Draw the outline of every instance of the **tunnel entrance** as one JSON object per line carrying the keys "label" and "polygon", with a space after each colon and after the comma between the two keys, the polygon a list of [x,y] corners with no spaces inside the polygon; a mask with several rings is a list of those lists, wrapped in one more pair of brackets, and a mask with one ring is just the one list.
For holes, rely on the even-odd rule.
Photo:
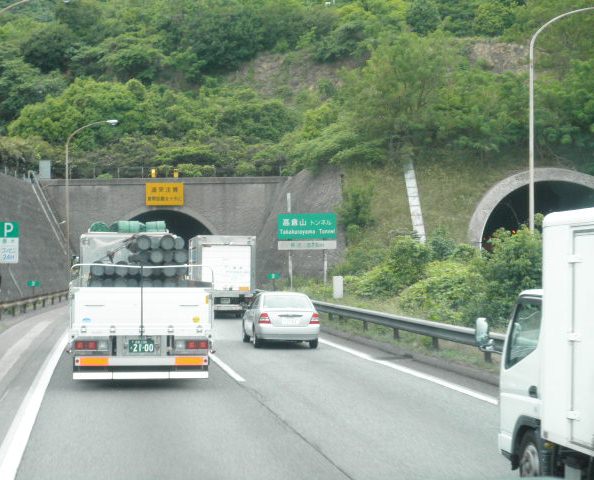
{"label": "tunnel entrance", "polygon": [[[594,190],[585,186],[569,182],[555,181],[543,181],[535,183],[535,212],[545,215],[552,212],[590,207],[594,207]],[[524,185],[508,194],[498,203],[489,216],[484,228],[482,237],[483,247],[497,229],[502,228],[513,231],[518,229],[523,224],[527,225],[529,216],[528,207],[528,185]]]}
{"label": "tunnel entrance", "polygon": [[166,224],[167,228],[170,232],[182,237],[188,245],[188,240],[197,235],[210,235],[212,232],[200,222],[194,218],[182,212],[163,209],[165,210],[151,210],[135,216],[129,219],[143,222],[163,220]]}

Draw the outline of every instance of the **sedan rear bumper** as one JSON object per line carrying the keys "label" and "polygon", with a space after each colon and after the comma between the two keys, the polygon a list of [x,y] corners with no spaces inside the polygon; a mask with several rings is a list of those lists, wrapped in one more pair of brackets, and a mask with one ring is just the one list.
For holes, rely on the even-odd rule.
{"label": "sedan rear bumper", "polygon": [[262,324],[258,324],[256,327],[256,333],[258,337],[264,340],[295,341],[308,341],[318,339],[320,329],[319,325],[311,325],[303,327],[286,327]]}

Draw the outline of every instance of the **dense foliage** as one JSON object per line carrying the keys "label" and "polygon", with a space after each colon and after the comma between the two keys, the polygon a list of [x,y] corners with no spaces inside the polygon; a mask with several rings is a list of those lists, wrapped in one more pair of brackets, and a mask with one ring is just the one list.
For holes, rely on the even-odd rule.
{"label": "dense foliage", "polygon": [[356,271],[357,263],[352,257],[360,257],[357,249],[349,252],[346,263],[340,267],[339,273],[348,274],[347,265],[353,269],[347,277],[347,290],[363,297],[399,297],[400,306],[408,314],[436,321],[467,326],[472,326],[476,317],[487,316],[498,329],[505,327],[513,304],[521,290],[541,287],[541,261],[542,243],[540,232],[531,233],[524,227],[514,233],[503,230],[498,231],[491,241],[491,251],[478,251],[467,245],[455,245],[443,231],[435,235],[427,245],[421,244],[409,237],[397,237],[381,256],[376,254],[376,264],[361,275]]}
{"label": "dense foliage", "polygon": [[[471,43],[490,37],[525,44],[537,27],[559,13],[587,5],[587,1],[551,0],[340,0],[331,3],[311,0],[79,0],[66,3],[56,0],[32,0],[0,16],[0,134],[50,143],[54,148],[50,154],[59,176],[60,149],[69,133],[88,122],[117,117],[121,124],[115,129],[101,126],[82,133],[73,140],[79,167],[73,175],[90,175],[84,165],[93,165],[93,172],[139,172],[128,167],[158,166],[162,169],[182,165],[186,175],[268,175],[333,164],[383,164],[414,156],[419,149],[446,148],[452,153],[465,149],[485,155],[526,142],[526,74],[513,72],[497,73],[484,63],[470,61]],[[592,154],[594,114],[592,31],[594,16],[585,14],[568,18],[548,30],[539,42],[538,61],[544,71],[538,80],[537,112],[539,153],[555,155],[557,148],[576,148],[584,170],[594,171]],[[305,80],[278,88],[272,96],[255,82],[248,88],[228,81],[228,75],[266,51],[280,53],[310,69],[315,62],[350,66],[343,74],[312,85]],[[12,149],[0,157],[0,163],[11,166],[19,155]],[[0,8],[14,3],[10,0],[0,0]]]}

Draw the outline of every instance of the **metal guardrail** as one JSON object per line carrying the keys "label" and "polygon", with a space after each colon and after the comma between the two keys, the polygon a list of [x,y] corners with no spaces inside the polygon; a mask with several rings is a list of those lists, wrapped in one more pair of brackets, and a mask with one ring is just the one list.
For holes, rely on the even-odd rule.
{"label": "metal guardrail", "polygon": [[13,316],[14,316],[18,313],[25,313],[31,309],[35,310],[40,306],[45,307],[48,303],[52,305],[56,303],[56,299],[59,302],[68,298],[68,290],[58,292],[32,297],[28,297],[17,301],[0,303],[0,319],[2,319],[2,315],[7,312]]}
{"label": "metal guardrail", "polygon": [[[439,349],[439,339],[467,345],[476,346],[475,329],[425,320],[375,311],[313,300],[314,305],[319,312],[327,313],[332,318],[335,314],[340,319],[348,318],[363,321],[363,329],[367,331],[367,324],[370,323],[392,328],[394,332],[393,337],[399,340],[401,330],[425,336],[432,338],[433,349]],[[490,336],[493,340],[497,350],[502,351],[505,335],[491,332]],[[491,362],[491,352],[485,352],[485,361]]]}

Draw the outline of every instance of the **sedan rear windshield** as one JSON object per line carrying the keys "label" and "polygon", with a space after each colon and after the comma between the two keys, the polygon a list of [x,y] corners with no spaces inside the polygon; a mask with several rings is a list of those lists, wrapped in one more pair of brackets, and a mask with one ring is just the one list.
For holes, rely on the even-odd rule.
{"label": "sedan rear windshield", "polygon": [[276,295],[272,296],[265,296],[263,302],[263,307],[268,308],[284,308],[307,309],[312,309],[312,306],[308,298],[303,296],[289,295]]}

